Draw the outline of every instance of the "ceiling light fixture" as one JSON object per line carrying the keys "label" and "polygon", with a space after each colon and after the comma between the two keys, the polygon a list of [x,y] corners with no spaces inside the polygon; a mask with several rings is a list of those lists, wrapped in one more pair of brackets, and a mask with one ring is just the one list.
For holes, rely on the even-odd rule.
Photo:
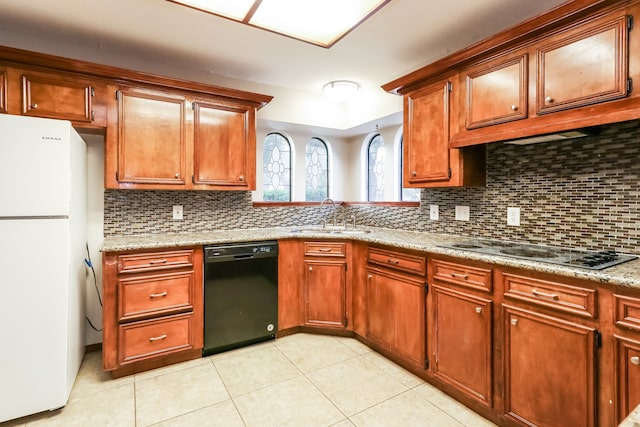
{"label": "ceiling light fixture", "polygon": [[390,0],[270,0],[168,0],[168,1],[186,6],[269,31],[326,48],[330,47],[389,2]]}
{"label": "ceiling light fixture", "polygon": [[340,101],[346,101],[351,99],[358,93],[360,88],[359,84],[353,81],[345,80],[336,80],[328,83],[323,86],[323,92],[328,96],[333,99]]}

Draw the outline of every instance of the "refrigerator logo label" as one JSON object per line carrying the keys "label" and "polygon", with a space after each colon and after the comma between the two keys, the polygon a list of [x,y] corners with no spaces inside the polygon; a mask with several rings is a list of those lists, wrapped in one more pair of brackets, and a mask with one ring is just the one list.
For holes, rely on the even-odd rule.
{"label": "refrigerator logo label", "polygon": [[47,136],[42,136],[42,138],[41,139],[45,141],[62,141],[62,139],[61,137]]}

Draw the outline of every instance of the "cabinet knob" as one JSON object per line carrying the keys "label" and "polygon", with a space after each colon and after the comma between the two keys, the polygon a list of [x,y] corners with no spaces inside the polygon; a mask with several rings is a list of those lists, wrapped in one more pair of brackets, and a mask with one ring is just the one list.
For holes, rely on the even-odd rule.
{"label": "cabinet knob", "polygon": [[482,312],[482,308],[480,307],[476,307],[475,310],[476,313],[481,314]]}
{"label": "cabinet knob", "polygon": [[553,98],[549,96],[545,98],[545,102],[547,103],[551,103],[553,102]]}
{"label": "cabinet knob", "polygon": [[640,357],[638,356],[633,356],[630,358],[630,362],[635,365],[640,365]]}
{"label": "cabinet knob", "polygon": [[368,274],[367,277],[368,280],[371,280],[373,276],[370,274]]}
{"label": "cabinet knob", "polygon": [[175,175],[175,178],[179,178],[180,176],[179,172],[178,174],[177,172]]}
{"label": "cabinet knob", "polygon": [[516,111],[517,111],[518,107],[518,105],[517,107],[514,103],[514,105],[511,105],[511,110]]}
{"label": "cabinet knob", "polygon": [[37,109],[38,108],[38,104],[36,103],[33,104],[32,103],[30,107],[33,109]]}
{"label": "cabinet knob", "polygon": [[511,319],[510,323],[514,326],[516,326],[518,323],[518,319],[514,319],[516,318],[512,319]]}
{"label": "cabinet knob", "polygon": [[417,172],[416,171],[412,171],[411,174],[413,177],[417,176]]}
{"label": "cabinet knob", "polygon": [[310,266],[309,269],[310,272],[313,271],[313,267]]}
{"label": "cabinet knob", "polygon": [[245,178],[244,175],[240,175],[238,179],[239,179],[240,182],[244,182]]}

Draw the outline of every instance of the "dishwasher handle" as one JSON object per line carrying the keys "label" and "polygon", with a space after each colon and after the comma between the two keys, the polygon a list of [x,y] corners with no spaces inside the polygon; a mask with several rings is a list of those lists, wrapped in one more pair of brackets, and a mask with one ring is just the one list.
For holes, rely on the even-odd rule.
{"label": "dishwasher handle", "polygon": [[238,244],[208,247],[204,247],[205,263],[213,263],[239,261],[253,259],[278,257],[278,249],[277,242],[263,242],[265,243],[247,244]]}

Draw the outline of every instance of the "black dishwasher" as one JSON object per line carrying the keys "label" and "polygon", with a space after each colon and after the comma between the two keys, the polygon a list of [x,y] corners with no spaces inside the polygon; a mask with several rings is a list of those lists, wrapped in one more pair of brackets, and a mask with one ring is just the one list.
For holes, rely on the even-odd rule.
{"label": "black dishwasher", "polygon": [[203,356],[262,341],[273,339],[277,330],[277,282],[278,274],[277,265],[278,245],[276,241],[243,243],[204,247],[204,339]]}

